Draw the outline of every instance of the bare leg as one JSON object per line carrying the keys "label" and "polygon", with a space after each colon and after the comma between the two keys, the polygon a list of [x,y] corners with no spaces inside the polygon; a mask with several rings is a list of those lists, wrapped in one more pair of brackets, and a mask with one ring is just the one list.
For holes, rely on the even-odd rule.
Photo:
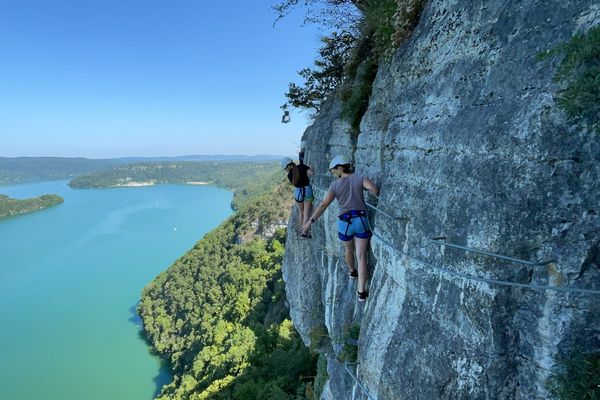
{"label": "bare leg", "polygon": [[305,201],[304,212],[304,219],[302,220],[303,224],[304,225],[309,221],[311,213],[312,201]]}
{"label": "bare leg", "polygon": [[368,237],[367,239],[355,238],[357,257],[359,267],[358,270],[359,277],[358,278],[358,291],[364,292],[366,284],[368,272],[367,263],[366,253],[370,239]]}
{"label": "bare leg", "polygon": [[298,209],[299,219],[298,217],[299,229],[302,228],[302,227],[304,223],[304,202],[296,202]]}
{"label": "bare leg", "polygon": [[354,254],[354,239],[353,239],[349,241],[344,241],[345,253],[345,260],[347,265],[351,271],[355,271]]}

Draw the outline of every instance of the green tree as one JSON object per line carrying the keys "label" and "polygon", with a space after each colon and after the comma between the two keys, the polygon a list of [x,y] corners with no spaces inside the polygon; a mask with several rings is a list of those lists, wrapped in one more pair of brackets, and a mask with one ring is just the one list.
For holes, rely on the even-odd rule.
{"label": "green tree", "polygon": [[567,356],[559,357],[556,361],[551,374],[546,383],[546,387],[555,398],[561,400],[600,400],[600,353],[591,353],[575,352]]}
{"label": "green tree", "polygon": [[333,31],[332,35],[321,37],[322,46],[319,50],[319,55],[315,61],[315,66],[312,68],[304,68],[297,73],[304,79],[304,83],[300,86],[294,83],[290,83],[288,90],[285,95],[289,101],[280,107],[285,111],[290,107],[306,109],[313,109],[319,113],[323,101],[344,81],[344,69],[350,56],[350,52],[356,39],[351,33],[347,32],[338,33]]}
{"label": "green tree", "polygon": [[342,117],[346,118],[357,132],[360,121],[367,108],[377,70],[380,62],[389,58],[395,49],[408,38],[419,19],[426,0],[286,0],[274,7],[278,18],[282,18],[295,8],[304,7],[306,11],[306,21],[335,28],[336,32],[322,39],[323,43],[315,62],[315,67],[302,69],[298,72],[304,81],[301,85],[290,83],[286,95],[288,101],[281,107],[284,112],[283,122],[289,122],[289,107],[320,111],[323,102],[334,94],[340,93],[343,106]]}
{"label": "green tree", "polygon": [[556,55],[562,55],[563,57],[555,77],[556,81],[566,83],[566,88],[557,94],[557,103],[566,113],[569,119],[587,124],[600,135],[600,25],[592,28],[586,33],[578,33],[567,42],[538,56],[539,60]]}
{"label": "green tree", "polygon": [[305,13],[304,22],[307,23],[316,24],[337,30],[349,30],[355,27],[360,17],[360,8],[364,6],[365,0],[283,0],[272,7],[276,15],[276,21],[286,16],[295,9],[299,8],[303,8]]}

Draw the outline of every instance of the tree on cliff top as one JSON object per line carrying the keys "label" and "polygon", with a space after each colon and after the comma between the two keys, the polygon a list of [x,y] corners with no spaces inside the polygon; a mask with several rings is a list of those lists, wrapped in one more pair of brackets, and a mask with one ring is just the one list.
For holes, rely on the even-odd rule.
{"label": "tree on cliff top", "polygon": [[303,86],[290,82],[286,96],[288,100],[281,108],[285,112],[281,122],[289,122],[289,108],[312,109],[318,112],[324,100],[342,87],[343,117],[349,120],[356,131],[366,109],[380,60],[389,56],[410,34],[420,16],[426,0],[286,0],[273,7],[279,19],[290,13],[295,7],[303,7],[305,11],[305,23],[316,23],[335,32],[322,38],[323,45],[320,49],[314,67],[304,68],[297,73],[305,80]]}
{"label": "tree on cliff top", "polygon": [[360,18],[360,11],[368,1],[362,0],[286,0],[276,4],[273,8],[276,14],[276,21],[286,16],[295,9],[300,7],[304,9],[305,13],[304,24],[317,24],[330,29],[339,30],[347,30],[355,26]]}
{"label": "tree on cliff top", "polygon": [[319,54],[315,61],[314,67],[301,69],[298,73],[306,82],[301,86],[294,83],[290,83],[286,95],[288,102],[281,107],[285,111],[291,106],[295,108],[313,109],[319,113],[323,101],[342,83],[345,75],[344,70],[349,61],[350,53],[356,39],[355,36],[348,32],[338,33],[334,32],[329,36],[325,36],[321,38],[322,46],[319,50]]}

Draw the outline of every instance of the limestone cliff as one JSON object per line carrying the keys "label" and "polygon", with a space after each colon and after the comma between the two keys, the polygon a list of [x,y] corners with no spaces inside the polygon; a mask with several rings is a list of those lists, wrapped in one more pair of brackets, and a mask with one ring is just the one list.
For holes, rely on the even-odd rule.
{"label": "limestone cliff", "polygon": [[[567,354],[577,348],[600,349],[600,301],[594,294],[505,286],[464,278],[459,274],[531,285],[600,289],[600,137],[590,130],[569,123],[553,99],[562,86],[553,79],[560,57],[538,62],[536,55],[600,23],[600,7],[596,0],[539,1],[535,0],[474,1],[430,0],[413,35],[396,53],[390,63],[379,69],[368,109],[360,125],[360,135],[353,135],[349,124],[340,118],[340,104],[332,99],[303,135],[307,163],[317,171],[315,186],[326,189],[331,181],[326,168],[332,156],[342,154],[354,159],[357,170],[374,179],[382,190],[376,207],[398,219],[374,211],[369,215],[376,235],[371,242],[369,298],[365,305],[356,302],[356,282],[348,279],[341,246],[335,232],[335,202],[313,228],[313,240],[301,240],[290,228],[283,269],[293,321],[308,345],[324,332],[329,341],[319,340],[320,351],[327,356],[329,377],[322,399],[360,399],[367,398],[338,359],[350,325],[360,324],[357,367],[352,369],[373,398],[381,400],[414,399],[548,399],[543,385],[556,354]],[[525,265],[445,247],[429,240],[441,236],[452,242],[526,260],[556,260],[547,265]],[[293,212],[290,227],[298,223]],[[317,190],[317,201],[324,193]]]}

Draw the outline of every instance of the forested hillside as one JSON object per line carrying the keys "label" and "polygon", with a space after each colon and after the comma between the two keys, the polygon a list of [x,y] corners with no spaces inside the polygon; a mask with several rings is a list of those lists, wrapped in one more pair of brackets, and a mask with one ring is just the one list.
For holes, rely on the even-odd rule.
{"label": "forested hillside", "polygon": [[59,196],[51,194],[43,195],[36,198],[26,199],[17,199],[11,198],[5,195],[0,195],[0,218],[29,212],[43,209],[64,202],[63,198]]}
{"label": "forested hillside", "polygon": [[119,159],[97,159],[75,158],[51,157],[22,157],[12,158],[0,157],[0,184],[5,185],[27,182],[68,179],[77,175],[110,168],[125,162]]}
{"label": "forested hillside", "polygon": [[[159,399],[236,399],[243,400],[270,399],[313,399],[313,383],[305,378],[315,375],[316,361],[305,347],[291,323],[286,305],[281,269],[286,234],[285,229],[279,229],[271,238],[261,234],[266,226],[287,217],[291,204],[291,187],[281,182],[262,193],[245,197],[236,213],[219,227],[208,234],[183,256],[144,289],[138,311],[142,318],[147,336],[157,351],[171,364],[174,374],[174,381],[163,389]],[[237,244],[243,234],[247,240],[242,244]],[[261,187],[261,182],[254,182],[253,186]]]}

